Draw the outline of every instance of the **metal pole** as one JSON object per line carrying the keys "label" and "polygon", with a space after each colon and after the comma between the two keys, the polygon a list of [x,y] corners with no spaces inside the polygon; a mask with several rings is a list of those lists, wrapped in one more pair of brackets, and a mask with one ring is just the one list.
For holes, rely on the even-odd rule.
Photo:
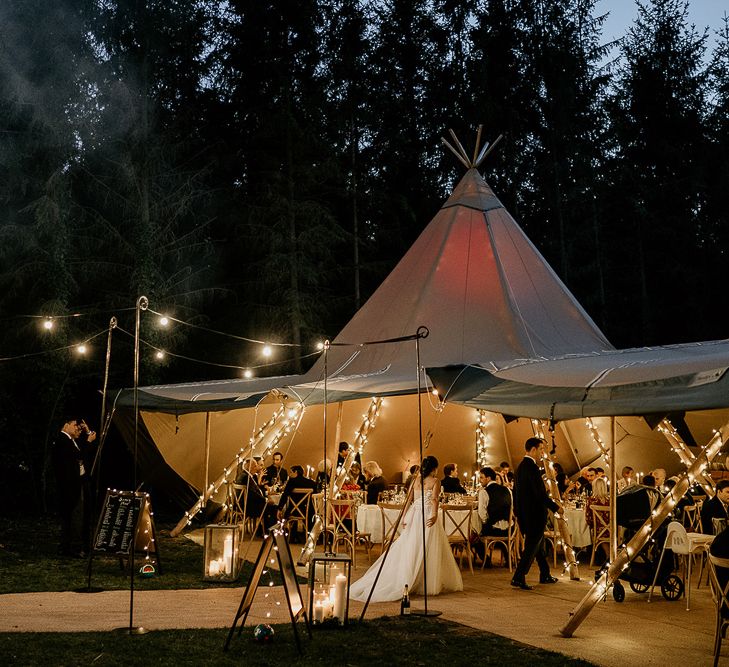
{"label": "metal pole", "polygon": [[611,416],[611,423],[610,462],[610,563],[615,560],[617,553],[618,545],[616,504],[617,486],[616,457],[616,423],[615,416]]}
{"label": "metal pole", "polygon": [[323,460],[324,470],[323,493],[323,504],[324,546],[324,552],[328,554],[333,554],[333,542],[334,536],[332,536],[332,548],[328,549],[327,539],[328,511],[328,490],[329,484],[327,464],[327,455],[328,451],[327,440],[327,432],[328,422],[327,418],[328,406],[328,354],[330,347],[330,340],[324,341],[324,388],[323,441],[323,445],[324,455]]}
{"label": "metal pole", "polygon": [[[137,484],[137,466],[138,444],[139,418],[138,392],[139,382],[140,332],[141,312],[147,310],[149,301],[146,296],[140,296],[136,304],[135,323],[134,362],[133,392],[134,420],[133,476],[133,507],[136,502]],[[133,627],[135,563],[135,550],[136,546],[134,538],[130,550],[130,602],[129,635],[143,634],[147,631],[142,627]]]}

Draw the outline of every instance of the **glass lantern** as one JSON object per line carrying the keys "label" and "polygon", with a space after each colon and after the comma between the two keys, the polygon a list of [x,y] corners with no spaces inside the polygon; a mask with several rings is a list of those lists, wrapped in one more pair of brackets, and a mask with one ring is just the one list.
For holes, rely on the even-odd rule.
{"label": "glass lantern", "polygon": [[243,535],[242,534],[242,524],[210,524],[204,527],[204,561],[203,580],[210,581],[231,582],[236,580],[239,574],[241,561],[240,550]]}
{"label": "glass lantern", "polygon": [[349,593],[351,578],[351,558],[345,554],[336,554],[314,553],[310,559],[308,584],[309,592],[309,618],[312,626],[344,626],[348,624]]}

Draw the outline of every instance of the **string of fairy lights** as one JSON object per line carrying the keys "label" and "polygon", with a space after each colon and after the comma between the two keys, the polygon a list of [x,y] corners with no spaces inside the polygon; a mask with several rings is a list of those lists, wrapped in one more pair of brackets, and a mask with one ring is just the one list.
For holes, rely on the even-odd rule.
{"label": "string of fairy lights", "polygon": [[[324,343],[320,341],[313,344],[313,351],[280,359],[274,359],[276,349],[298,349],[304,352],[307,346],[299,343],[267,341],[222,331],[190,322],[156,310],[148,308],[146,312],[155,317],[157,326],[161,329],[166,329],[176,325],[205,332],[232,340],[247,343],[259,348],[258,354],[262,359],[261,363],[243,364],[222,363],[191,356],[168,349],[140,337],[140,344],[151,352],[151,358],[160,363],[164,362],[168,357],[208,366],[231,369],[239,372],[243,378],[250,379],[261,369],[290,364],[297,360],[303,360],[320,354],[324,348]],[[72,352],[80,358],[90,357],[93,352],[92,342],[108,332],[108,326],[101,330],[70,343],[47,349],[0,357],[0,362],[6,362],[63,352]],[[56,333],[64,322],[70,320],[77,320],[110,312],[96,310],[87,312],[74,312],[65,314],[33,315],[18,315],[12,319],[23,319],[38,320],[41,331],[48,336]],[[134,334],[115,323],[114,329],[133,340]],[[123,308],[112,311],[117,313],[136,310],[133,308]]]}

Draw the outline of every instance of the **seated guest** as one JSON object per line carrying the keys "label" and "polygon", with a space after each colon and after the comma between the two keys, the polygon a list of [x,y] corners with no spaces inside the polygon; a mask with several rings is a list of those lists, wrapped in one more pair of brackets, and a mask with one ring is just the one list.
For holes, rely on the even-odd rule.
{"label": "seated guest", "polygon": [[360,490],[364,489],[366,485],[366,479],[364,475],[361,470],[361,465],[355,461],[351,465],[348,477],[351,483],[356,484]]}
{"label": "seated guest", "polygon": [[620,493],[627,488],[635,483],[634,476],[634,470],[631,466],[626,466],[622,468],[621,474],[621,478],[617,482],[617,493]]}
{"label": "seated guest", "polygon": [[595,472],[595,475],[596,479],[599,478],[604,478],[606,477],[604,469],[601,467],[596,467],[594,468]]}
{"label": "seated guest", "polygon": [[729,479],[722,479],[717,483],[715,496],[708,500],[704,501],[701,511],[701,518],[702,532],[706,534],[714,534],[713,518],[717,518],[727,520],[729,517],[727,513],[727,505],[729,505]]}
{"label": "seated guest", "polygon": [[444,477],[441,481],[441,488],[444,493],[450,493],[467,494],[466,490],[462,485],[458,477],[457,463],[449,463],[443,466]]}
{"label": "seated guest", "polygon": [[560,497],[564,497],[570,485],[570,481],[566,473],[562,471],[556,473],[556,480]]}
{"label": "seated guest", "polygon": [[[316,492],[316,482],[306,477],[302,467],[298,465],[291,466],[291,472],[278,504],[277,515],[279,520],[288,518],[288,504],[290,499],[293,502],[300,502],[303,494],[308,491]],[[290,534],[291,542],[299,541],[297,532],[298,522],[294,522],[292,526]],[[314,512],[311,506],[309,518],[309,525],[305,527],[308,530],[311,526]]]}
{"label": "seated guest", "polygon": [[[600,524],[595,520],[593,505],[604,506],[609,506],[610,502],[607,484],[605,478],[596,477],[592,485],[592,495],[587,499],[585,513],[585,518],[588,525],[591,529]],[[609,523],[609,512],[602,511],[603,518]]]}
{"label": "seated guest", "polygon": [[284,485],[288,478],[288,473],[285,468],[282,467],[283,458],[283,454],[277,451],[272,455],[273,463],[265,469],[263,478],[265,486],[270,487],[279,487]]}
{"label": "seated guest", "polygon": [[268,528],[276,522],[276,514],[275,507],[267,503],[265,490],[260,482],[263,471],[260,457],[254,457],[243,462],[235,483],[244,487],[242,491],[243,497],[238,500],[240,506],[244,509],[246,518],[254,518],[263,517],[264,528]]}
{"label": "seated guest", "polygon": [[[509,522],[511,513],[512,499],[511,491],[498,481],[499,474],[492,467],[483,467],[478,474],[481,487],[478,492],[478,502],[477,511],[482,523],[480,535],[503,537],[508,536]],[[486,565],[490,566],[490,556],[486,558],[485,546],[480,540],[474,544],[476,553],[481,560],[486,559]]]}
{"label": "seated guest", "polygon": [[666,478],[666,473],[665,469],[661,468],[656,468],[650,473],[653,477],[655,481],[655,486],[659,491],[663,492],[663,488]]}
{"label": "seated guest", "polygon": [[592,483],[596,476],[596,470],[592,467],[581,468],[580,475],[577,479],[579,486],[579,492],[589,496],[592,492]]}
{"label": "seated guest", "polygon": [[316,491],[319,493],[323,491],[324,487],[329,484],[332,467],[331,459],[328,459],[320,461],[317,467],[317,476],[315,481],[316,485]]}
{"label": "seated guest", "polygon": [[[336,469],[339,470],[343,466],[345,462],[350,449],[349,443],[343,441],[339,443],[338,450],[338,455],[336,465]],[[355,459],[354,459],[357,463],[361,465],[361,457],[359,453],[355,453]]]}
{"label": "seated guest", "polygon": [[482,523],[481,536],[508,536],[509,520],[512,503],[512,498],[510,490],[497,481],[498,476],[492,467],[483,467],[478,474],[481,485],[478,494],[478,513]]}
{"label": "seated guest", "polygon": [[654,488],[655,490],[656,485],[655,478],[650,474],[648,474],[644,476],[642,480],[641,485],[649,488]]}
{"label": "seated guest", "polygon": [[[689,490],[676,504],[673,511],[674,519],[682,523],[684,518],[684,511],[686,507],[695,505],[694,499]],[[664,486],[667,495],[676,484],[679,479],[676,477],[671,477],[665,481]]]}
{"label": "seated guest", "polygon": [[364,466],[364,474],[367,481],[366,488],[367,493],[366,504],[371,505],[377,504],[379,495],[382,491],[387,490],[387,483],[382,474],[382,470],[376,461],[367,461]]}
{"label": "seated guest", "polygon": [[412,483],[417,477],[420,470],[420,465],[415,464],[411,466],[410,465],[409,474],[405,482],[406,489],[408,489]]}
{"label": "seated guest", "polygon": [[506,461],[502,461],[497,472],[500,479],[496,479],[502,484],[507,487],[511,489],[513,488],[514,478],[514,473],[510,469],[510,464]]}

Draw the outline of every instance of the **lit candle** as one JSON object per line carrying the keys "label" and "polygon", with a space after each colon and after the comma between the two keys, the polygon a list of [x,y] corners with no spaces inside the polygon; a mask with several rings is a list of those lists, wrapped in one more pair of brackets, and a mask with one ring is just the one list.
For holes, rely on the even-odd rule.
{"label": "lit candle", "polygon": [[345,620],[345,610],[347,579],[346,575],[340,574],[336,576],[335,585],[335,591],[333,612],[335,617],[339,620],[340,624],[343,624]]}
{"label": "lit candle", "polygon": [[219,564],[217,560],[214,560],[209,563],[208,568],[208,575],[211,576],[218,576],[219,572]]}
{"label": "lit candle", "polygon": [[224,539],[223,561],[224,565],[224,570],[225,574],[232,574],[233,543],[233,535],[227,535]]}
{"label": "lit candle", "polygon": [[313,615],[313,620],[315,623],[319,623],[323,622],[324,615],[324,611],[323,604],[318,600],[314,602]]}

